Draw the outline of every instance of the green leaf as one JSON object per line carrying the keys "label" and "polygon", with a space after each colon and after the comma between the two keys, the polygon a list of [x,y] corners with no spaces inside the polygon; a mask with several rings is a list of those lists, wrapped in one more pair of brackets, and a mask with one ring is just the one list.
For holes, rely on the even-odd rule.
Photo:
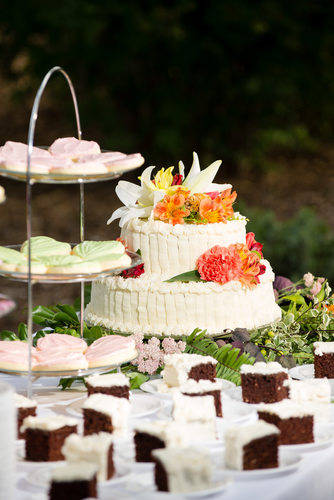
{"label": "green leaf", "polygon": [[306,303],[304,297],[299,294],[295,294],[291,295],[286,295],[281,298],[284,300],[288,300],[296,304],[306,305]]}
{"label": "green leaf", "polygon": [[202,280],[198,271],[197,270],[193,270],[188,272],[182,273],[173,277],[168,280],[165,281],[168,282],[180,282],[178,281],[185,282],[205,282],[205,280]]}
{"label": "green leaf", "polygon": [[211,356],[217,360],[216,371],[217,377],[226,379],[231,381],[237,385],[241,384],[240,369],[242,364],[252,364],[255,362],[255,358],[246,353],[240,354],[240,349],[232,347],[229,343],[221,347],[218,347],[215,341],[205,336],[206,332],[197,329],[188,337],[183,337],[183,340],[187,343],[185,352],[192,353],[201,354],[205,356]]}
{"label": "green leaf", "polygon": [[3,340],[13,340],[11,341],[19,340],[16,334],[12,331],[6,330],[2,330],[0,333],[0,339]]}
{"label": "green leaf", "polygon": [[149,376],[143,373],[137,372],[127,372],[126,374],[130,379],[130,389],[139,389],[141,385],[149,379]]}
{"label": "green leaf", "polygon": [[63,305],[57,304],[56,308],[60,310],[61,312],[65,313],[68,317],[72,318],[72,321],[76,322],[74,323],[79,323],[79,320],[76,312],[74,308],[75,307],[73,307],[69,305]]}
{"label": "green leaf", "polygon": [[21,322],[18,326],[18,336],[20,340],[27,340],[28,335],[27,332],[27,325]]}
{"label": "green leaf", "polygon": [[62,378],[59,380],[58,387],[61,387],[62,390],[65,390],[71,388],[71,387],[75,382],[79,381],[84,383],[84,378],[82,377],[71,377],[67,378]]}

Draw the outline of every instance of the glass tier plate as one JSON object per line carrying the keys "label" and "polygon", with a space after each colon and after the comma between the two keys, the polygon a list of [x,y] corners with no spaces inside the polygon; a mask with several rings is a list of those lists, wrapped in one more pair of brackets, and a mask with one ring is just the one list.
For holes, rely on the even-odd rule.
{"label": "glass tier plate", "polygon": [[99,374],[108,372],[115,369],[128,362],[133,360],[137,355],[137,354],[127,359],[125,359],[121,362],[107,365],[84,369],[68,370],[33,370],[30,372],[27,370],[11,370],[6,368],[0,368],[0,373],[5,373],[11,375],[19,375],[26,376],[30,373],[33,378],[46,377],[60,377],[64,378],[69,377],[83,377],[94,374]]}
{"label": "glass tier plate", "polygon": [[[31,181],[34,182],[52,184],[65,184],[88,183],[100,182],[114,179],[129,171],[139,168],[139,166],[120,166],[122,165],[111,168],[108,172],[97,174],[89,173],[91,174],[75,174],[39,173],[31,171],[30,176]],[[26,182],[27,178],[26,171],[12,170],[0,166],[0,175],[12,179]]]}
{"label": "glass tier plate", "polygon": [[[100,272],[88,273],[75,273],[77,274],[61,273],[57,274],[51,273],[46,273],[42,274],[36,273],[31,273],[31,279],[33,282],[46,283],[70,283],[86,281],[91,281],[99,277],[108,277],[119,273],[125,269],[130,269],[136,266],[142,262],[141,257],[136,253],[128,251],[126,253],[131,257],[131,265],[126,267],[113,268],[109,270],[105,270]],[[13,280],[23,282],[28,281],[28,273],[4,270],[0,268],[0,276]],[[9,247],[18,250],[22,247],[19,245],[12,245]]]}

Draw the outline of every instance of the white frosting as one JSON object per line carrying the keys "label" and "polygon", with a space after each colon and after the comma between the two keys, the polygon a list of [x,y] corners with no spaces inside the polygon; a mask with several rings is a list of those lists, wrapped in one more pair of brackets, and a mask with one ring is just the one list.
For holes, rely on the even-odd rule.
{"label": "white frosting", "polygon": [[281,364],[277,362],[267,362],[269,363],[261,362],[257,362],[253,365],[243,364],[240,369],[240,374],[252,374],[267,375],[281,373],[281,372],[288,373],[287,369],[283,368]]}
{"label": "white frosting", "polygon": [[96,475],[98,467],[97,465],[92,463],[86,462],[78,462],[74,463],[67,463],[63,466],[59,466],[51,469],[50,473],[52,482],[67,482],[72,481],[85,480],[90,481]]}
{"label": "white frosting", "polygon": [[61,428],[66,426],[70,426],[70,427],[79,425],[76,419],[59,415],[50,415],[45,417],[29,416],[24,419],[24,420],[20,430],[21,432],[25,432],[27,428],[33,429],[37,429],[45,431],[53,431]]}
{"label": "white frosting", "polygon": [[179,390],[183,393],[187,393],[191,394],[202,393],[210,391],[221,391],[223,383],[222,380],[218,379],[214,382],[204,379],[197,381],[193,379],[189,379],[180,386]]}
{"label": "white frosting", "polygon": [[192,368],[201,364],[211,363],[215,365],[217,364],[217,360],[210,356],[205,356],[194,354],[180,353],[182,354],[172,354],[164,356],[164,370],[161,372],[163,377],[163,381],[167,386],[172,387],[177,387],[183,384],[188,378],[189,373]]}
{"label": "white frosting", "polygon": [[163,280],[196,268],[196,259],[207,250],[215,245],[226,246],[235,243],[246,243],[246,219],[240,215],[240,220],[227,221],[227,223],[197,224],[178,224],[174,226],[161,221],[151,220],[145,221],[137,218],[131,220],[122,227],[121,237],[127,242],[129,249],[135,252],[140,249],[146,274],[158,274]]}
{"label": "white frosting", "polygon": [[61,451],[64,456],[66,461],[70,463],[86,462],[94,464],[98,467],[97,478],[101,481],[105,481],[108,479],[109,451],[110,447],[113,442],[113,437],[110,433],[100,432],[100,433],[84,436],[80,436],[77,434],[72,434],[67,437]]}
{"label": "white frosting", "polygon": [[15,394],[15,404],[16,408],[33,408],[37,406],[37,402],[34,400],[26,397],[20,394],[16,393]]}
{"label": "white frosting", "polygon": [[225,467],[238,470],[243,470],[243,448],[252,441],[270,435],[279,433],[278,427],[260,420],[257,421],[257,422],[251,425],[243,426],[232,426],[227,428],[224,435],[225,441]]}
{"label": "white frosting", "polygon": [[92,282],[91,303],[86,307],[85,317],[90,323],[125,332],[172,336],[189,335],[196,328],[206,329],[209,335],[217,335],[227,328],[246,328],[251,329],[268,324],[281,318],[281,310],[275,301],[272,283],[275,277],[267,260],[262,262],[266,265],[266,273],[260,276],[260,284],[251,290],[243,288],[239,281],[232,281],[223,285],[212,282],[176,282],[170,283],[162,282],[160,276],[143,274],[137,279],[126,279],[118,277],[99,279]]}
{"label": "white frosting", "polygon": [[330,354],[334,353],[334,342],[316,342],[313,344],[314,348],[314,354],[318,356],[322,356],[324,354]]}
{"label": "white frosting", "polygon": [[276,416],[283,420],[293,418],[301,418],[313,415],[314,414],[304,407],[304,405],[300,404],[288,399],[281,400],[283,401],[270,404],[266,404],[262,403],[257,406],[258,411],[262,411]]}
{"label": "white frosting", "polygon": [[100,387],[123,386],[130,387],[130,382],[128,377],[122,373],[115,373],[111,374],[103,374],[101,375],[97,374],[90,376],[85,379],[87,384],[93,387]]}
{"label": "white frosting", "polygon": [[189,435],[189,429],[187,424],[182,424],[178,422],[162,421],[156,420],[158,421],[144,422],[138,422],[134,427],[134,431],[140,433],[144,433],[155,437],[159,439],[164,442],[166,447],[178,447],[187,445],[190,442],[191,438]]}
{"label": "white frosting", "polygon": [[175,421],[187,423],[197,421],[207,422],[210,421],[215,423],[216,419],[216,413],[213,396],[209,395],[205,396],[189,396],[178,393],[173,393],[173,407],[172,414]]}
{"label": "white frosting", "polygon": [[176,448],[164,448],[152,451],[153,456],[161,462],[167,474],[168,487],[169,493],[184,493],[205,490],[212,487],[212,479],[211,463],[207,454],[195,449],[187,448],[174,449]]}
{"label": "white frosting", "polygon": [[294,380],[290,379],[285,381],[283,385],[288,387],[289,394],[289,398],[294,401],[302,403],[307,402],[314,402],[330,404],[331,400],[331,387],[328,379],[324,378],[313,378],[315,379],[301,380]]}
{"label": "white frosting", "polygon": [[130,405],[129,401],[125,398],[120,398],[109,395],[100,394],[99,392],[88,397],[81,408],[86,409],[90,409],[104,414],[110,417],[112,421],[113,428],[121,431],[125,431],[127,424],[130,411]]}

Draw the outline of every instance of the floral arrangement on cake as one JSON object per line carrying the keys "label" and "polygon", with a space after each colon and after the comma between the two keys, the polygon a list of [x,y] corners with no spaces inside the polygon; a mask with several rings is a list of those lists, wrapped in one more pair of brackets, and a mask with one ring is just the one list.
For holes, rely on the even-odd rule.
{"label": "floral arrangement on cake", "polygon": [[238,244],[231,244],[227,247],[222,247],[217,245],[208,250],[197,259],[196,265],[197,269],[176,276],[168,280],[169,282],[180,281],[211,281],[223,285],[231,281],[239,281],[245,288],[253,288],[260,283],[259,275],[264,274],[266,268],[264,264],[260,264],[263,257],[262,250],[263,245],[255,240],[255,234],[251,232],[246,234],[246,244],[236,243]]}
{"label": "floral arrangement on cake", "polygon": [[212,182],[221,164],[221,160],[216,161],[201,171],[197,154],[194,151],[192,166],[187,176],[184,175],[184,166],[182,161],[179,162],[179,173],[173,175],[174,167],[163,168],[151,179],[154,166],[147,167],[139,178],[142,184],[138,185],[124,180],[119,181],[115,190],[117,195],[124,205],[115,211],[109,219],[108,224],[120,217],[120,227],[133,218],[150,218],[172,224],[204,224],[221,222],[225,223],[235,217],[234,211],[232,206],[237,196],[235,191],[231,192],[232,186],[228,184],[216,184]]}

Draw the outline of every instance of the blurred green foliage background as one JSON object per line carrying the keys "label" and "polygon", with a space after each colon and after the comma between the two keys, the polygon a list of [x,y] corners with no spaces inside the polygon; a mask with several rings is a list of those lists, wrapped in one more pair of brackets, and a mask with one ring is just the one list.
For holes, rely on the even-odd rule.
{"label": "blurred green foliage background", "polygon": [[[245,176],[251,174],[258,178],[271,169],[279,169],[279,159],[295,156],[317,158],[330,148],[334,130],[334,3],[329,0],[262,0],[250,2],[246,0],[171,0],[167,2],[144,1],[60,0],[13,0],[2,4],[0,20],[0,142],[10,139],[26,141],[28,123],[34,96],[43,76],[52,66],[61,65],[70,76],[77,92],[84,138],[97,140],[105,149],[142,153],[149,164],[165,166],[190,158],[195,148],[204,165],[218,158],[224,158],[224,175]],[[250,209],[250,230],[255,228],[258,239],[265,242],[265,255],[273,261],[275,272],[293,277],[307,271],[327,275],[334,283],[333,252],[333,237],[326,224],[310,208],[283,221],[277,219],[277,212],[264,211],[259,196],[256,201],[259,207]],[[42,100],[35,144],[50,144],[57,136],[74,135],[75,127],[73,109],[68,89],[61,76],[54,76]]]}

